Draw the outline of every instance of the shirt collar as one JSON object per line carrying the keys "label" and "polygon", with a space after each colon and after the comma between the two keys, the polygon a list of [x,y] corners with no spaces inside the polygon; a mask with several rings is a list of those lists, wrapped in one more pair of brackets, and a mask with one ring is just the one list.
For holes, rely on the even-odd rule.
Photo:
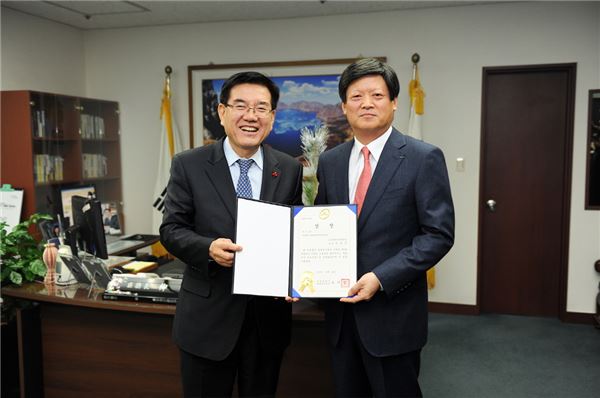
{"label": "shirt collar", "polygon": [[[226,137],[223,143],[223,147],[224,153],[228,163],[229,167],[233,166],[237,161],[238,159],[242,159],[234,150],[231,145],[228,137]],[[262,170],[263,168],[263,150],[261,146],[250,159],[253,159],[256,165]]]}
{"label": "shirt collar", "polygon": [[[369,143],[367,146],[371,155],[375,159],[376,163],[379,159],[386,143],[392,132],[392,126],[390,126],[387,131],[376,139]],[[355,137],[355,141],[353,147],[352,152],[359,153],[365,145],[363,144]]]}

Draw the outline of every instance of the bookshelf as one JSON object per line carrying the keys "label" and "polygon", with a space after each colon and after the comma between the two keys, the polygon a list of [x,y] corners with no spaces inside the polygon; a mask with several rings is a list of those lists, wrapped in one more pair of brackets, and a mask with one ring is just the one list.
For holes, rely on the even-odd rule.
{"label": "bookshelf", "polygon": [[62,212],[60,189],[94,185],[98,199],[104,202],[115,202],[122,208],[121,156],[120,147],[119,106],[117,102],[30,91],[1,91],[1,138],[0,183],[25,190],[22,219],[35,212],[42,212],[54,215]]}

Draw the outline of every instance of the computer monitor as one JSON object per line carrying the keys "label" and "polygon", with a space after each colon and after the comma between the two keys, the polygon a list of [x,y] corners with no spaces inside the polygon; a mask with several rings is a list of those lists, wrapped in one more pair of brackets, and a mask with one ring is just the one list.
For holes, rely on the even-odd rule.
{"label": "computer monitor", "polygon": [[[92,196],[88,197],[84,197],[75,195],[71,197],[72,203],[71,209],[73,218],[72,236],[74,232],[76,237],[71,236],[71,246],[75,240],[79,249],[102,259],[108,259],[107,247],[102,216],[102,212],[101,203]],[[72,251],[77,254],[77,249]]]}

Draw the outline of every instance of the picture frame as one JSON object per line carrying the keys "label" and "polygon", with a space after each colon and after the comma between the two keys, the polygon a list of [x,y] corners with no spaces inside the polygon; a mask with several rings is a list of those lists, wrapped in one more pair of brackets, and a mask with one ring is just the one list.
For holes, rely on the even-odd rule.
{"label": "picture frame", "polygon": [[588,93],[588,134],[586,148],[586,163],[585,206],[585,210],[600,210],[600,89],[591,89]]}
{"label": "picture frame", "polygon": [[[297,117],[293,116],[289,106],[291,101],[285,95],[290,92],[290,87],[295,89],[294,94],[298,94],[299,90],[307,85],[314,85],[316,81],[315,77],[334,76],[338,79],[345,67],[363,57],[351,58],[325,59],[318,60],[220,64],[194,65],[188,66],[189,132],[189,142],[191,148],[208,144],[219,138],[210,135],[205,128],[205,123],[215,127],[220,125],[216,111],[218,104],[218,95],[215,91],[208,97],[202,94],[208,92],[206,81],[222,81],[235,73],[243,71],[255,71],[260,72],[273,79],[280,88],[281,93],[276,120],[273,131],[265,142],[293,156],[298,156],[299,140],[299,128],[303,122]],[[337,113],[337,107],[342,117],[337,85],[331,84],[333,79],[327,78],[327,87],[321,86],[315,88],[325,92],[328,87],[327,100],[324,104],[333,115],[329,115],[327,120],[331,138],[328,142],[328,147],[334,146],[348,139],[349,133],[335,123],[345,122],[345,117],[341,118]],[[289,126],[295,124],[295,132],[289,130],[285,132],[290,135],[282,142],[281,125]],[[310,109],[313,113],[305,125],[314,127],[317,120],[315,109]],[[310,102],[314,97],[304,99],[298,96],[294,95],[293,101],[297,103],[304,101]],[[288,87],[281,87],[281,81],[287,81]],[[382,61],[386,62],[386,57],[375,57]],[[334,96],[338,99],[338,103],[332,104]],[[323,115],[319,115],[318,120],[325,120]]]}
{"label": "picture frame", "polygon": [[101,204],[102,212],[102,216],[104,228],[105,235],[123,235],[122,225],[118,203],[113,201],[111,202],[104,202]]}

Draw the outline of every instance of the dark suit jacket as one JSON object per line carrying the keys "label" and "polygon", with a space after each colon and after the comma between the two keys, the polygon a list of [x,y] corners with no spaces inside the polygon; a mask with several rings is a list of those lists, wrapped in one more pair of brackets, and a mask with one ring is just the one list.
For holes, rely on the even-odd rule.
{"label": "dark suit jacket", "polygon": [[[377,357],[395,355],[416,350],[425,346],[427,335],[427,299],[426,270],[435,265],[449,250],[453,244],[454,234],[454,212],[445,160],[441,150],[431,145],[404,135],[393,129],[392,134],[385,145],[371,181],[358,222],[358,277],[372,271],[378,276],[384,290],[376,293],[371,301],[354,304],[343,304],[336,300],[324,300],[327,330],[330,343],[335,346],[339,337],[344,305],[353,305],[357,327],[362,343],[369,353]],[[343,144],[321,155],[318,166],[319,189],[316,204],[341,204],[350,203],[348,181],[348,163],[354,141]]]}
{"label": "dark suit jacket", "polygon": [[[223,149],[223,139],[215,144],[182,152],[174,157],[171,167],[171,176],[168,185],[163,222],[160,228],[161,241],[169,252],[187,264],[177,305],[173,331],[174,340],[181,349],[198,356],[213,360],[222,360],[232,351],[239,335],[249,296],[232,295],[232,269],[222,267],[208,257],[209,246],[214,239],[222,237],[235,241],[236,195]],[[302,165],[291,157],[264,145],[263,177],[260,198],[267,201],[288,204],[301,204]],[[264,349],[280,354],[289,343],[291,323],[291,305],[284,300],[267,297],[254,297],[261,344]],[[257,224],[257,232],[269,233],[261,230],[261,226]]]}

